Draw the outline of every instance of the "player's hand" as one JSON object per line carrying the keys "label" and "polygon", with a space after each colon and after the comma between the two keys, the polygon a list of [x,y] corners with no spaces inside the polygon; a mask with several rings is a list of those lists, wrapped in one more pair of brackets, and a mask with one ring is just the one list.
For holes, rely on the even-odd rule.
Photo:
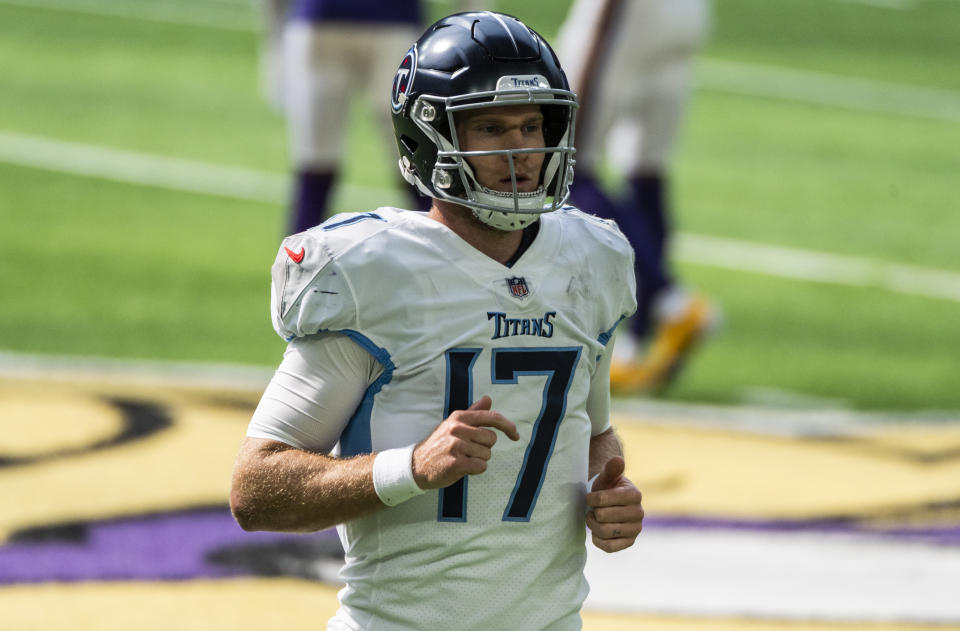
{"label": "player's hand", "polygon": [[623,476],[625,465],[623,457],[615,456],[606,462],[603,470],[595,481],[591,490],[586,496],[587,503],[592,509],[587,513],[586,522],[591,531],[594,545],[607,552],[615,552],[632,546],[642,529],[642,522],[644,515],[641,492],[630,480]]}
{"label": "player's hand", "polygon": [[491,398],[485,395],[467,409],[453,412],[422,442],[415,447],[413,454],[413,471],[416,484],[423,489],[442,488],[450,485],[466,475],[475,475],[485,472],[492,453],[491,449],[498,439],[492,428],[500,430],[512,440],[520,440],[516,425],[497,412],[491,410]]}

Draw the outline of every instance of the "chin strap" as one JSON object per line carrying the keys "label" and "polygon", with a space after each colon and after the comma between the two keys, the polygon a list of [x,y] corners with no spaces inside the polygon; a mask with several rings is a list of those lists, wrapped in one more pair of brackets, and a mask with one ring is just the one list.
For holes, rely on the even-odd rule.
{"label": "chin strap", "polygon": [[417,191],[423,195],[432,198],[437,196],[425,185],[417,175],[415,171],[410,164],[409,160],[405,156],[400,158],[399,162],[399,166],[402,177],[407,183],[415,187]]}
{"label": "chin strap", "polygon": [[542,184],[533,192],[511,192],[497,191],[475,183],[474,198],[480,202],[500,207],[505,214],[517,214],[514,208],[524,211],[541,211],[546,198],[546,190]]}
{"label": "chin strap", "polygon": [[[507,231],[520,230],[535,222],[544,211],[546,192],[542,184],[536,191],[528,192],[505,192],[492,190],[477,183],[473,195],[476,201],[485,204],[499,207],[503,210],[496,210],[476,208],[472,208],[474,216],[484,223],[496,229]],[[515,199],[519,212],[508,208],[514,207]]]}

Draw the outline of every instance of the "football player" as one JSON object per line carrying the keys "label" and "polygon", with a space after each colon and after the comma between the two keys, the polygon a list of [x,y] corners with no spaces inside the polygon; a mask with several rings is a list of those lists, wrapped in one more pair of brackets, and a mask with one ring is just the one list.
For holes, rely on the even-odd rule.
{"label": "football player", "polygon": [[312,531],[336,525],[346,553],[339,607],[328,630],[512,629],[564,631],[582,628],[579,611],[588,589],[584,576],[586,526],[597,547],[610,553],[632,546],[642,527],[641,493],[624,475],[624,456],[609,419],[609,368],[614,328],[636,309],[631,247],[615,225],[564,205],[573,172],[575,97],[552,49],[538,34],[511,16],[488,11],[452,15],[431,26],[405,54],[393,80],[390,106],[403,176],[433,201],[429,213],[386,208],[335,216],[321,225],[285,239],[274,264],[271,308],[276,331],[290,343],[252,418],[234,470],[230,504],[239,523],[247,530]]}
{"label": "football player", "polygon": [[[572,202],[603,217],[615,219],[635,249],[639,310],[630,323],[630,330],[621,332],[611,370],[612,387],[623,392],[652,391],[665,387],[692,348],[718,322],[719,309],[701,295],[679,284],[668,268],[667,248],[670,226],[667,184],[669,158],[688,94],[692,59],[706,35],[709,10],[707,0],[575,0],[558,36],[558,51],[581,103],[578,125],[577,178],[572,189]],[[597,173],[605,151],[626,179],[628,193],[620,200],[607,193]]]}
{"label": "football player", "polygon": [[[352,102],[357,95],[371,97],[381,133],[393,133],[389,113],[382,111],[382,86],[389,82],[395,71],[395,61],[416,37],[424,23],[420,0],[264,0],[264,43],[261,55],[263,72],[262,83],[270,101],[285,113],[294,175],[288,234],[303,231],[318,224],[327,217],[331,194],[338,179],[345,150],[345,139]],[[415,204],[420,196],[411,194]]]}
{"label": "football player", "polygon": [[[262,86],[270,103],[286,114],[291,158],[295,170],[288,229],[288,234],[303,231],[318,224],[329,216],[330,197],[339,176],[345,152],[345,139],[351,107],[357,95],[372,98],[377,123],[386,138],[393,132],[389,114],[382,106],[382,86],[389,82],[395,70],[395,61],[417,36],[423,23],[423,9],[420,0],[263,0]],[[407,188],[414,206],[424,210],[429,208],[430,200]],[[476,8],[480,0],[462,0],[458,3],[463,9]]]}

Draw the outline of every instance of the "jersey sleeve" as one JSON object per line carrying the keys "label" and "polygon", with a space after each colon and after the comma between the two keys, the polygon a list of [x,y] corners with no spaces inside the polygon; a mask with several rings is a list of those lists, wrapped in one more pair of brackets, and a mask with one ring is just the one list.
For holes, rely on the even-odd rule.
{"label": "jersey sleeve", "polygon": [[596,359],[596,368],[592,376],[586,404],[586,410],[591,423],[591,432],[594,437],[610,428],[610,387],[609,378],[614,336],[619,324],[637,310],[634,252],[626,238],[615,223],[583,212],[573,207],[567,207],[564,211],[569,217],[576,238],[568,242],[572,248],[577,248],[577,256],[583,268],[589,275],[588,284],[592,290],[590,303],[591,325],[601,347]]}
{"label": "jersey sleeve", "polygon": [[586,404],[586,409],[591,425],[591,435],[595,436],[605,431],[611,427],[610,416],[610,405],[611,401],[610,388],[610,368],[613,345],[612,340],[605,347],[597,363],[597,368],[592,378]]}
{"label": "jersey sleeve", "polygon": [[322,331],[334,331],[352,328],[356,320],[355,300],[346,275],[339,267],[330,244],[322,231],[312,230],[290,236],[284,239],[272,268],[271,310],[273,325],[277,333],[287,341]]}
{"label": "jersey sleeve", "polygon": [[611,335],[620,321],[633,315],[638,308],[635,269],[635,253],[632,247],[617,225],[613,222],[609,222],[610,229],[613,234],[611,253],[611,274],[614,279],[612,285],[615,290],[612,300],[613,309],[608,317],[611,327],[607,333]]}
{"label": "jersey sleeve", "polygon": [[634,268],[634,250],[615,222],[594,216],[569,206],[565,211],[579,221],[577,245],[581,250],[583,259],[592,271],[594,286],[602,288],[595,304],[599,339],[605,346],[619,323],[632,315],[637,310],[636,279]]}
{"label": "jersey sleeve", "polygon": [[346,336],[330,333],[294,339],[288,346],[281,364],[265,390],[248,426],[247,436],[278,441],[300,449],[322,453],[330,453],[370,384],[376,380],[383,368],[370,354]]}

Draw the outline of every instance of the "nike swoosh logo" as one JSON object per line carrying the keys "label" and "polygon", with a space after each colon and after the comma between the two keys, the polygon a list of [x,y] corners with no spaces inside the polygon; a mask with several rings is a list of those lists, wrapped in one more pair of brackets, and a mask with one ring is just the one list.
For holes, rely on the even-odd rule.
{"label": "nike swoosh logo", "polygon": [[301,263],[305,255],[305,249],[302,247],[298,253],[293,252],[293,251],[286,247],[284,248],[290,258],[297,264]]}

